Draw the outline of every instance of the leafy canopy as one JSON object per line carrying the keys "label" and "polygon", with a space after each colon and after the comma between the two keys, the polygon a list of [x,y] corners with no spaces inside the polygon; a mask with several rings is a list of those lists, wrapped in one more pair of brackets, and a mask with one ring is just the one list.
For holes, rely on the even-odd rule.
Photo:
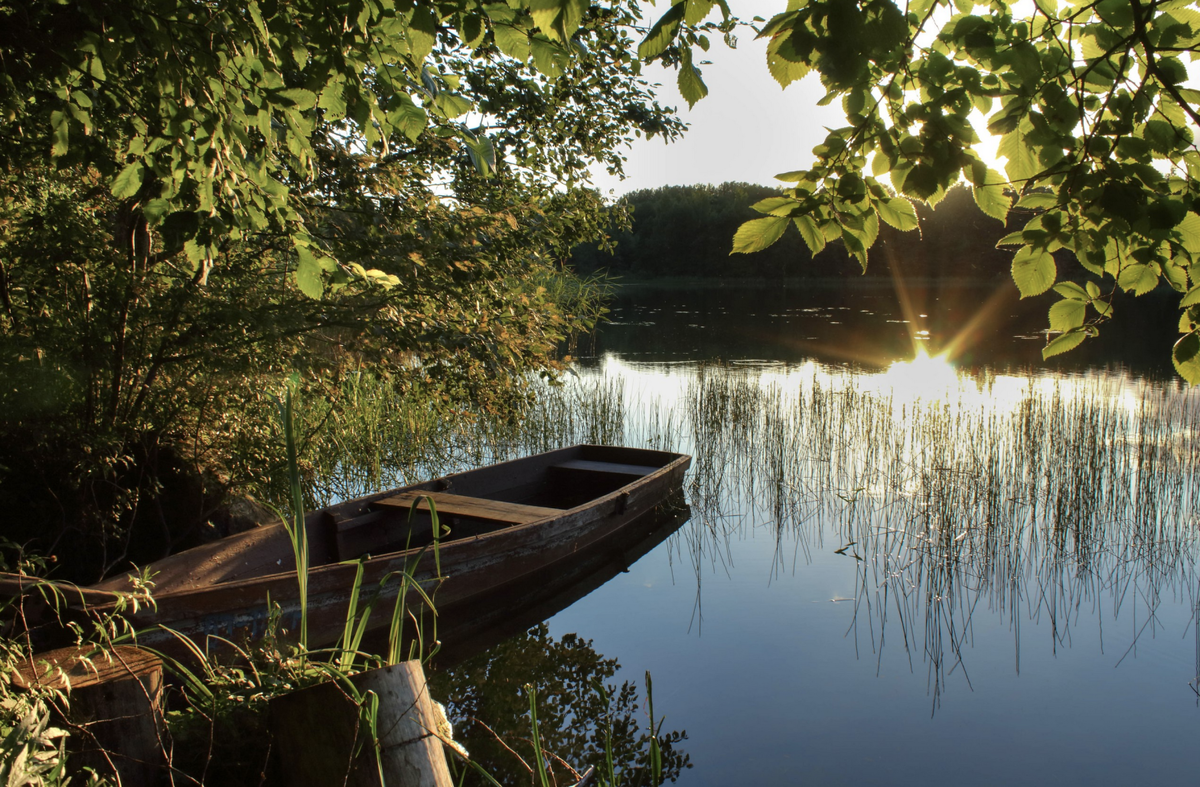
{"label": "leafy canopy", "polygon": [[[624,73],[623,119],[604,113],[608,128],[578,130],[568,163],[530,155],[512,163],[580,173],[591,156],[619,170],[620,158],[611,152],[613,135],[640,123],[643,132],[673,135],[678,129],[639,96],[622,30],[637,22],[637,6],[593,7],[585,0],[514,0],[505,4],[468,0],[352,0],[335,4],[310,0],[250,0],[244,3],[142,0],[66,3],[39,1],[0,5],[0,130],[0,158],[12,169],[49,160],[58,168],[82,164],[99,172],[105,185],[172,253],[183,250],[194,269],[208,271],[229,243],[260,234],[283,235],[296,257],[296,282],[303,292],[318,298],[334,273],[363,274],[339,260],[316,234],[297,197],[319,180],[321,143],[351,142],[355,151],[386,158],[410,157],[422,136],[445,139],[486,176],[496,170],[498,152],[487,132],[488,109],[478,103],[480,89],[463,81],[489,63],[494,74],[528,65],[540,75],[547,105],[557,101],[553,82],[570,70],[592,75],[594,90],[617,85],[604,77]],[[616,51],[618,62],[595,56],[606,49]]]}
{"label": "leafy canopy", "polygon": [[[829,131],[810,168],[778,176],[791,185],[784,196],[761,201],[754,207],[765,216],[745,223],[734,238],[734,253],[766,248],[794,225],[814,253],[839,240],[864,268],[882,221],[905,231],[918,227],[912,200],[936,204],[956,182],[968,183],[981,210],[1002,222],[1021,216],[1025,223],[1000,242],[1015,249],[1011,274],[1023,298],[1054,290],[1059,299],[1048,311],[1053,338],[1042,352],[1047,358],[1078,346],[1112,315],[1117,293],[1144,294],[1164,282],[1182,294],[1180,332],[1173,356],[1177,371],[1190,382],[1200,384],[1200,154],[1195,143],[1200,92],[1189,85],[1187,64],[1200,52],[1200,12],[1191,0],[1042,0],[1014,3],[1003,0],[790,0],[787,9],[756,29],[768,41],[767,68],[783,88],[814,72],[827,90],[823,103],[841,102],[847,125]],[[690,65],[688,20],[699,20],[707,2],[678,1],[643,41],[643,55]],[[978,152],[985,132],[998,140],[1004,171],[998,171]],[[654,33],[671,26],[673,38]]]}
{"label": "leafy canopy", "polygon": [[133,0],[78,3],[30,0],[0,4],[0,380],[0,433],[0,507],[25,510],[18,539],[42,537],[89,580],[122,559],[149,560],[187,535],[182,506],[148,504],[177,477],[200,474],[204,494],[224,486],[262,485],[272,457],[272,435],[260,416],[280,381],[297,369],[321,396],[340,397],[340,379],[361,364],[403,390],[427,393],[442,408],[505,408],[530,372],[561,367],[559,343],[594,324],[600,310],[598,286],[576,278],[561,265],[573,245],[600,238],[609,221],[598,193],[584,188],[589,166],[621,171],[621,145],[634,134],[676,136],[683,126],[653,98],[633,51],[637,5],[533,0],[511,2],[371,0],[320,1]]}

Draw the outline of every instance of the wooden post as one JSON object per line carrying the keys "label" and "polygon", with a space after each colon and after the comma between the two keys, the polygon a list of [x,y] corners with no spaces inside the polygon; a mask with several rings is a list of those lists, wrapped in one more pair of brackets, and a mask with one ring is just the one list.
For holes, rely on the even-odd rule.
{"label": "wooden post", "polygon": [[[270,729],[283,783],[296,787],[325,787],[332,784],[369,787],[453,787],[437,728],[440,715],[434,710],[420,662],[415,660],[350,676],[353,691],[341,682],[328,682],[280,696],[270,701]],[[374,740],[356,695],[372,705],[372,696],[378,699]]]}
{"label": "wooden post", "polygon": [[26,688],[38,686],[58,689],[68,695],[68,707],[59,709],[71,730],[68,746],[70,768],[74,772],[85,766],[116,778],[122,787],[138,787],[156,784],[165,759],[161,708],[162,664],[157,656],[133,646],[116,646],[102,651],[84,647],[69,647],[34,655],[25,661],[13,676],[14,685]]}

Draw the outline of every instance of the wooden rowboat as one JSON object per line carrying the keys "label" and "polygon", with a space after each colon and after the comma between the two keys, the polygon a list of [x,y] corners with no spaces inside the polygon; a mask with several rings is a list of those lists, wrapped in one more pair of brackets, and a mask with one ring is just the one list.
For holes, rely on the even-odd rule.
{"label": "wooden rowboat", "polygon": [[[437,609],[456,607],[491,594],[508,585],[566,565],[575,557],[626,537],[629,526],[680,489],[690,456],[654,450],[582,445],[498,464],[360,498],[309,513],[304,521],[310,550],[308,581],[309,646],[331,644],[341,635],[360,562],[364,597],[371,594],[390,575],[370,628],[387,627],[399,583],[397,572],[407,568],[433,597]],[[301,615],[292,545],[282,524],[257,528],[151,563],[155,604],[127,615],[141,632],[138,644],[180,654],[179,639],[167,629],[189,637],[203,649],[207,637],[216,636],[238,643],[263,635],[273,603],[281,606],[281,628],[296,633]],[[101,611],[112,606],[113,593],[131,589],[126,576],[65,593],[68,603]],[[420,549],[432,540],[431,499],[440,523],[451,530],[436,549]]]}

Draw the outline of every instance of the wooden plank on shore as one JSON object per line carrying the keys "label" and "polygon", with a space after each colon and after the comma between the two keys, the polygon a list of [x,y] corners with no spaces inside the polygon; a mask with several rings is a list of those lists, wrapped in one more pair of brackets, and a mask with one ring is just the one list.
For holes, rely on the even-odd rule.
{"label": "wooden plank on shore", "polygon": [[524,524],[560,514],[563,509],[535,506],[464,496],[441,492],[418,491],[406,492],[376,501],[376,505],[409,509],[415,500],[419,500],[418,509],[425,511],[429,509],[428,504],[424,497],[432,498],[438,514],[467,517],[510,524]]}
{"label": "wooden plank on shore", "polygon": [[73,774],[86,767],[129,787],[148,787],[159,783],[159,777],[167,761],[161,700],[163,681],[162,661],[157,655],[136,647],[121,645],[99,652],[89,646],[67,647],[23,658],[9,678],[20,688],[51,687],[69,694],[69,704],[55,706],[74,729],[67,745],[72,754],[67,766]]}
{"label": "wooden plank on shore", "polygon": [[660,469],[660,467],[619,463],[575,459],[557,463],[552,467],[575,470],[581,470],[591,472],[643,477]]}

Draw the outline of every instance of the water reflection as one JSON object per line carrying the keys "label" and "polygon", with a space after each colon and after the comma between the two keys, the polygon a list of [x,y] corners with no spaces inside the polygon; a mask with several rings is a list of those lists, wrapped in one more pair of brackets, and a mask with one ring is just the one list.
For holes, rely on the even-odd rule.
{"label": "water reflection", "polygon": [[[436,667],[451,667],[480,654],[514,636],[518,636],[580,600],[622,573],[684,526],[691,519],[691,509],[684,501],[682,490],[677,490],[669,499],[640,517],[600,547],[581,551],[571,559],[557,563],[551,569],[505,585],[485,598],[467,605],[440,609],[437,617],[439,648],[434,659]],[[368,643],[367,649],[385,646],[386,641]]]}
{"label": "water reflection", "polygon": [[812,363],[796,366],[698,365],[689,369],[642,367],[609,357],[578,384],[623,387],[625,441],[653,441],[695,455],[688,493],[696,515],[675,552],[694,568],[698,586],[692,626],[703,630],[703,577],[727,572],[734,559],[732,544],[766,525],[777,539],[772,574],[795,571],[821,549],[854,565],[855,589],[848,633],[858,649],[881,659],[885,646],[903,650],[911,667],[927,664],[932,706],[939,707],[948,677],[957,673],[971,687],[970,654],[974,622],[984,611],[1013,633],[1015,668],[1020,671],[1024,625],[1048,629],[1052,651],[1069,644],[1080,620],[1134,621],[1133,634],[1109,638],[1132,655],[1144,637],[1180,634],[1161,619],[1163,607],[1193,609],[1197,601],[1197,517],[1200,510],[1200,400],[1175,383],[1157,384],[1115,373],[1070,377],[956,374],[949,366],[926,360],[871,376]]}
{"label": "water reflection", "polygon": [[[503,785],[530,784],[533,755],[528,701],[524,687],[530,685],[537,687],[539,735],[558,784],[573,784],[588,763],[601,768],[610,752],[620,784],[635,787],[650,784],[650,729],[641,725],[645,720],[639,686],[630,681],[613,682],[621,666],[617,658],[607,658],[595,650],[592,641],[573,633],[552,637],[544,623],[451,667],[438,670],[430,677],[433,694],[449,698],[447,708],[455,727],[455,737],[488,772]],[[681,748],[687,732],[677,730],[659,730],[663,778],[674,782],[690,764],[690,756]]]}
{"label": "water reflection", "polygon": [[911,283],[899,293],[889,283],[841,281],[835,288],[813,286],[631,287],[620,289],[611,308],[612,324],[605,326],[592,346],[596,358],[610,353],[637,362],[708,361],[759,357],[799,364],[809,359],[883,369],[894,360],[911,356],[915,339],[935,355],[949,348],[955,361],[969,368],[1011,369],[1032,366],[1063,372],[1117,364],[1141,374],[1173,375],[1168,350],[1177,338],[1178,294],[1157,292],[1119,304],[1119,322],[1072,352],[1043,363],[1040,352],[1045,343],[1046,303],[1036,299],[1021,300],[1006,271],[992,284],[973,286],[950,282]]}
{"label": "water reflection", "polygon": [[[527,647],[583,641],[624,664],[611,680],[636,682],[650,668],[671,719],[685,719],[695,768],[684,773],[683,784],[845,783],[850,761],[859,784],[927,784],[932,758],[964,783],[1060,782],[1183,783],[1194,780],[1196,724],[1200,723],[1200,527],[1200,400],[1170,377],[1162,383],[1119,367],[1027,372],[1005,364],[949,370],[915,364],[895,370],[830,364],[789,344],[796,333],[753,345],[728,339],[712,313],[672,316],[670,294],[629,307],[657,325],[615,326],[622,351],[585,360],[565,385],[541,389],[522,422],[480,423],[470,434],[444,441],[438,456],[465,466],[588,440],[686,451],[695,457],[686,485],[693,518],[645,559],[549,619],[548,635]],[[854,319],[847,300],[810,313],[747,293],[739,308],[781,315],[796,326]],[[883,308],[861,335],[895,329],[897,351],[911,349],[910,329]],[[778,324],[752,318],[738,336],[778,331]],[[944,335],[933,309],[921,306],[935,339]],[[523,714],[510,684],[506,701]]]}

